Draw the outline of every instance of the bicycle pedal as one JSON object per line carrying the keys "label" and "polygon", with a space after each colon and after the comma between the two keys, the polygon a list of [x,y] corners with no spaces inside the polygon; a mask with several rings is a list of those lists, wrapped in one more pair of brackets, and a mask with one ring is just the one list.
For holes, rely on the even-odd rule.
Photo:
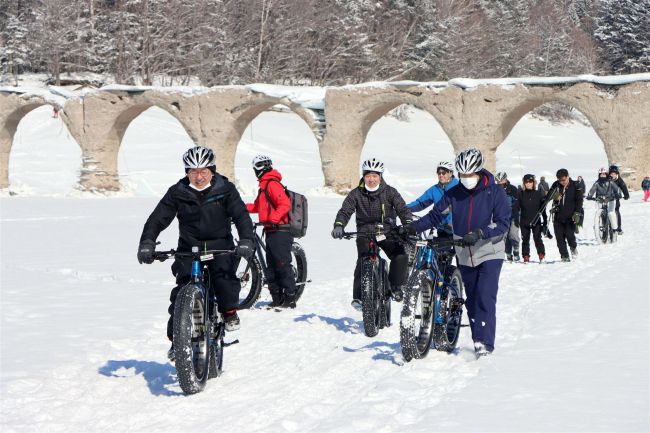
{"label": "bicycle pedal", "polygon": [[239,340],[237,339],[231,342],[224,342],[223,345],[225,347],[232,346],[230,345],[238,344],[239,342]]}

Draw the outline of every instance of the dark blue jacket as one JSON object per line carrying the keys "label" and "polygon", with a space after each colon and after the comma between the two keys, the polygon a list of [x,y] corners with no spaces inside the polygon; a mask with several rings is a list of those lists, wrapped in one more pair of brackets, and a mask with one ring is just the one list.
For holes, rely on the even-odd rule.
{"label": "dark blue jacket", "polygon": [[456,249],[460,265],[476,266],[484,261],[494,259],[503,259],[505,249],[503,240],[510,227],[512,212],[511,206],[502,187],[495,183],[492,173],[484,169],[479,172],[480,178],[477,186],[473,190],[468,190],[461,184],[448,190],[441,199],[429,213],[417,221],[413,223],[418,233],[437,225],[443,220],[445,210],[451,207],[454,237],[459,238],[474,230],[481,229],[484,237],[474,247],[460,248]]}

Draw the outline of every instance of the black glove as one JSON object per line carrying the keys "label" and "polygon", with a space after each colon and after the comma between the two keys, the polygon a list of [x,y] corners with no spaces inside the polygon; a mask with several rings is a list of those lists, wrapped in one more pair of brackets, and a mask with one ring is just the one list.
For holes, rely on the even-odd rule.
{"label": "black glove", "polygon": [[579,224],[581,221],[582,213],[575,211],[572,215],[572,220],[574,224]]}
{"label": "black glove", "polygon": [[412,224],[407,224],[405,225],[396,227],[397,233],[399,237],[405,238],[415,236],[417,235],[417,231],[414,225]]}
{"label": "black glove", "polygon": [[255,250],[255,246],[253,240],[249,239],[241,239],[235,249],[235,254],[243,258],[250,259],[254,254]]}
{"label": "black glove", "polygon": [[462,240],[465,245],[471,246],[476,245],[477,241],[483,238],[483,233],[481,229],[477,229],[475,230],[470,232],[465,235],[464,235]]}
{"label": "black glove", "polygon": [[335,225],[331,233],[331,236],[335,239],[342,239],[344,234],[344,230],[343,226],[336,224],[338,225]]}
{"label": "black glove", "polygon": [[142,240],[139,245],[137,255],[138,262],[141,264],[145,263],[146,264],[150,264],[154,262],[155,242],[151,240]]}

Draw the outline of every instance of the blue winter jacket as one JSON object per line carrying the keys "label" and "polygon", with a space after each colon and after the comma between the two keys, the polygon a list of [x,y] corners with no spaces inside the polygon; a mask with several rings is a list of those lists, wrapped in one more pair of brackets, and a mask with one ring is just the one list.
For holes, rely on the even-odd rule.
{"label": "blue winter jacket", "polygon": [[429,213],[417,221],[413,223],[418,233],[438,225],[443,220],[445,211],[451,208],[454,237],[461,238],[466,234],[474,230],[481,229],[483,233],[483,239],[479,240],[473,247],[456,247],[459,264],[467,266],[477,266],[486,260],[503,259],[505,251],[504,238],[510,227],[512,211],[510,204],[502,187],[495,183],[492,173],[484,169],[479,172],[480,178],[477,186],[470,191],[461,184],[448,190]]}
{"label": "blue winter jacket", "polygon": [[[431,205],[438,203],[446,191],[459,184],[458,178],[452,177],[449,183],[443,186],[439,182],[428,189],[419,197],[415,200],[407,204],[408,208],[413,212],[418,212],[425,209]],[[441,223],[436,226],[437,230],[441,230],[451,234],[452,215],[449,211],[444,217]]]}

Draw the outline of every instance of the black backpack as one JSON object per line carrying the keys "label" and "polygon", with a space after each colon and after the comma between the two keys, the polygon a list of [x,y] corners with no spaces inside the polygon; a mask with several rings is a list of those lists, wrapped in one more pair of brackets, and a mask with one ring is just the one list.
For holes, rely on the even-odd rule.
{"label": "black backpack", "polygon": [[[269,182],[278,182],[284,189],[290,200],[291,206],[287,215],[289,222],[286,226],[280,226],[281,229],[286,229],[296,238],[300,238],[306,235],[308,223],[308,207],[307,198],[301,194],[287,189],[287,187],[277,180],[269,180]],[[272,206],[272,202],[268,194],[267,189],[263,189],[268,203]]]}

